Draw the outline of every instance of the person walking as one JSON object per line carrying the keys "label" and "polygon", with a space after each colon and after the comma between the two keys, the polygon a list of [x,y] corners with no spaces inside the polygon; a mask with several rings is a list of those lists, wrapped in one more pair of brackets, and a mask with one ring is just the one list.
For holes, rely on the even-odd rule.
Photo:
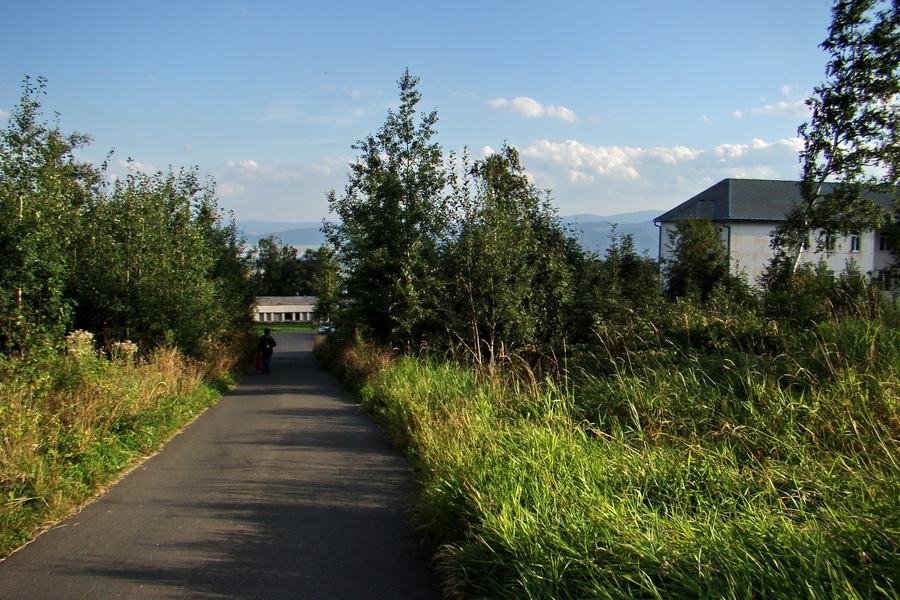
{"label": "person walking", "polygon": [[259,356],[262,360],[262,372],[269,375],[270,371],[271,359],[275,348],[277,344],[274,338],[270,333],[270,329],[265,328],[264,333],[260,338],[258,344],[258,350]]}

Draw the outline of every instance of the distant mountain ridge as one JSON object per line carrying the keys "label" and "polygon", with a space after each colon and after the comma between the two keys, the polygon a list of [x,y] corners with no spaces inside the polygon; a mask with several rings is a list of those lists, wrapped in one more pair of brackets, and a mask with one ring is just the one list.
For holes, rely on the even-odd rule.
{"label": "distant mountain ridge", "polygon": [[[608,216],[583,214],[561,217],[562,224],[589,250],[602,254],[608,248],[613,224],[617,224],[618,234],[629,234],[633,236],[636,250],[655,258],[658,254],[659,238],[658,229],[652,220],[666,211],[660,210],[645,210]],[[237,221],[238,228],[242,230],[248,245],[256,245],[262,237],[276,236],[283,243],[294,246],[302,250],[308,248],[316,248],[325,243],[325,237],[321,230],[322,222],[284,222],[253,220]]]}
{"label": "distant mountain ridge", "polygon": [[239,229],[243,230],[245,235],[249,237],[254,236],[265,237],[272,234],[298,229],[320,229],[322,222],[283,222],[256,220],[245,220],[236,222]]}
{"label": "distant mountain ridge", "polygon": [[590,214],[581,214],[561,217],[564,222],[577,223],[589,223],[606,222],[624,224],[630,224],[650,222],[655,218],[666,212],[661,210],[644,210],[642,211],[631,212],[608,216],[601,216]]}

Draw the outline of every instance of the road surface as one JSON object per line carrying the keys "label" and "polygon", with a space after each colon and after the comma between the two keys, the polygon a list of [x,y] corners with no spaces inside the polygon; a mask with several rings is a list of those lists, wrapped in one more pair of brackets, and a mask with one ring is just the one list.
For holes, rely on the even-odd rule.
{"label": "road surface", "polygon": [[78,514],[61,523],[0,564],[0,600],[132,599],[167,598],[415,600],[440,598],[438,582],[428,563],[427,553],[409,525],[409,498],[413,488],[409,465],[333,379],[321,370],[311,354],[313,333],[278,333],[271,375],[252,374],[152,457]]}

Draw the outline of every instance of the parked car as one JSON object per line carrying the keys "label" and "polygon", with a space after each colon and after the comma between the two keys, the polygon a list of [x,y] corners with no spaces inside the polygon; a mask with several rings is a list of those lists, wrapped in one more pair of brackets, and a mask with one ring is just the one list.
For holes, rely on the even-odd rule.
{"label": "parked car", "polygon": [[318,330],[319,334],[325,334],[330,333],[334,331],[334,327],[330,321],[325,321],[320,324]]}

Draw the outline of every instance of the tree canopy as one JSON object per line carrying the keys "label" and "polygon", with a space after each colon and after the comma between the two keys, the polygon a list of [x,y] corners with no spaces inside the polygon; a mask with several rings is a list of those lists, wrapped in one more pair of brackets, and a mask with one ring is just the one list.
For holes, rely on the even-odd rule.
{"label": "tree canopy", "polygon": [[431,289],[438,242],[445,227],[443,216],[443,192],[446,181],[441,146],[432,141],[437,120],[436,110],[425,114],[417,121],[417,106],[421,99],[417,79],[407,70],[399,82],[401,104],[397,112],[390,111],[381,129],[352,146],[361,154],[350,167],[349,181],[341,197],[332,191],[327,195],[331,210],[339,216],[340,223],[327,226],[326,233],[345,270],[347,293],[353,300],[354,322],[380,341],[407,340],[417,334],[433,314],[433,297],[425,291]]}
{"label": "tree canopy", "polygon": [[[804,144],[801,154],[803,202],[789,214],[787,222],[775,231],[773,245],[782,260],[791,260],[790,272],[795,268],[802,248],[810,233],[817,233],[819,248],[828,251],[829,234],[847,235],[877,228],[886,221],[886,211],[865,195],[865,191],[885,191],[896,194],[900,175],[900,15],[899,0],[836,0],[832,12],[833,18],[828,37],[821,46],[830,54],[825,81],[815,88],[815,94],[806,102],[812,111],[811,120],[798,129]],[[841,184],[833,187],[825,185],[829,181]]]}
{"label": "tree canopy", "polygon": [[0,137],[0,352],[25,353],[62,343],[65,333],[75,328],[88,329],[106,343],[131,339],[144,347],[174,342],[188,352],[200,353],[205,345],[250,324],[253,299],[243,243],[232,220],[227,220],[217,206],[214,181],[202,182],[196,168],[146,174],[133,169],[127,176],[109,183],[104,166],[78,161],[74,153],[91,141],[85,134],[63,134],[58,124],[45,122],[40,108],[47,80],[25,78],[22,97]]}

